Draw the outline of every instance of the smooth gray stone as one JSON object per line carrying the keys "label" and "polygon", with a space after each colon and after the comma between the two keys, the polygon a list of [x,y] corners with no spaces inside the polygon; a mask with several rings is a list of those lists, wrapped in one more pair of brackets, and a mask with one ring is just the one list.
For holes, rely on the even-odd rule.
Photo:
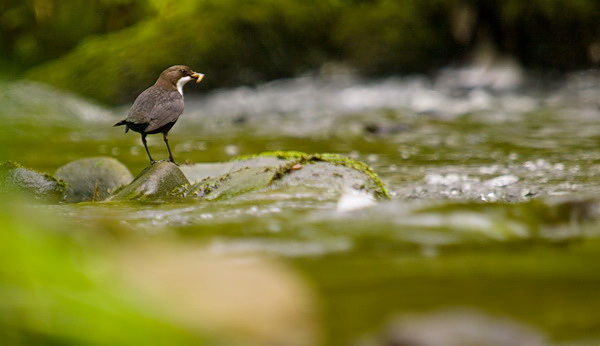
{"label": "smooth gray stone", "polygon": [[57,169],[54,175],[67,184],[65,200],[68,202],[99,201],[108,198],[110,194],[120,187],[130,183],[133,180],[133,176],[127,167],[117,160],[109,157],[94,157],[73,161]]}
{"label": "smooth gray stone", "polygon": [[131,183],[115,193],[109,200],[137,200],[168,199],[178,196],[181,192],[176,190],[183,189],[190,184],[188,180],[178,166],[170,162],[163,161],[154,163],[143,170]]}

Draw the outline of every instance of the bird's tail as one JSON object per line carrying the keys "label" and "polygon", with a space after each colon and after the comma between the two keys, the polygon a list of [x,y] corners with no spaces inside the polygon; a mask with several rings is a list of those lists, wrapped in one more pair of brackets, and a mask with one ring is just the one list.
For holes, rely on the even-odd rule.
{"label": "bird's tail", "polygon": [[[120,126],[127,125],[127,124],[126,120],[122,120],[113,125],[113,127],[118,126]],[[127,133],[129,129],[130,128],[126,126],[125,131]]]}

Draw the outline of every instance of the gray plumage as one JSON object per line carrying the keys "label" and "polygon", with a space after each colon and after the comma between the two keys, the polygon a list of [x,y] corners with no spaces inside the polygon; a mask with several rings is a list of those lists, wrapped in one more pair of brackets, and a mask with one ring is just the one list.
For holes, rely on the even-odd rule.
{"label": "gray plumage", "polygon": [[154,86],[147,89],[141,94],[138,97],[131,108],[125,121],[130,123],[147,125],[143,132],[150,133],[159,129],[165,125],[172,122],[176,122],[184,109],[184,105],[183,96],[176,90],[162,90]]}
{"label": "gray plumage", "polygon": [[141,134],[142,140],[150,161],[154,162],[148,149],[145,137],[149,134],[162,133],[166,145],[169,153],[169,160],[174,163],[174,160],[168,142],[167,134],[183,112],[184,108],[183,93],[183,86],[189,81],[195,79],[198,84],[205,75],[192,71],[189,67],[181,65],[177,65],[164,70],[154,84],[139,95],[134,102],[126,118],[113,126],[126,126],[125,132],[131,130]]}

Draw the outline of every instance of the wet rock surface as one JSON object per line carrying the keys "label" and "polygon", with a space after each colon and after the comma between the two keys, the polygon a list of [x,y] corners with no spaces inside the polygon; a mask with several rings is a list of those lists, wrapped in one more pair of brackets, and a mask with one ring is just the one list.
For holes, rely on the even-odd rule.
{"label": "wet rock surface", "polygon": [[188,165],[182,165],[180,168],[190,182],[197,183],[205,179],[217,177],[237,171],[243,168],[270,167],[275,167],[285,163],[286,160],[273,157],[257,157],[250,160],[237,160],[219,163],[200,163]]}
{"label": "wet rock surface", "polygon": [[383,198],[387,196],[387,191],[369,167],[359,162],[338,155],[324,154],[308,154],[296,152],[266,152],[253,157],[238,160],[223,164],[199,164],[182,168],[192,180],[203,179],[192,185],[188,191],[187,195],[211,200],[225,198],[230,198],[248,192],[268,188],[281,191],[290,191],[290,194],[297,194],[301,191],[307,196],[328,196],[335,198],[350,190],[363,191],[374,198]]}
{"label": "wet rock surface", "polygon": [[363,172],[348,167],[340,166],[326,162],[314,162],[314,163],[294,165],[290,169],[290,173],[284,175],[279,179],[273,183],[273,188],[279,188],[303,186],[312,188],[317,191],[333,193],[337,196],[341,195],[346,190],[369,190],[371,183]]}
{"label": "wet rock surface", "polygon": [[122,200],[147,200],[165,198],[169,198],[173,196],[174,190],[185,185],[189,185],[189,181],[181,171],[178,166],[170,162],[162,161],[153,164],[142,171],[131,183],[115,193],[110,199],[115,201]]}
{"label": "wet rock surface", "polygon": [[170,162],[163,161],[154,163],[146,168],[134,179],[128,169],[116,159],[105,157],[99,157],[76,160],[58,168],[55,173],[56,178],[29,170],[12,163],[4,163],[4,175],[5,185],[14,185],[33,191],[39,195],[51,194],[54,188],[62,188],[57,192],[62,199],[62,190],[65,202],[99,201],[107,199],[114,201],[134,200],[145,201],[168,199],[173,200],[185,200],[190,198],[208,200],[228,199],[244,194],[269,188],[283,194],[313,198],[334,200],[351,191],[360,192],[373,201],[377,198],[388,198],[388,192],[374,172],[365,164],[339,155],[329,154],[308,154],[296,152],[267,152],[254,156],[222,163],[203,163],[180,167]]}
{"label": "wet rock surface", "polygon": [[53,177],[49,175],[26,168],[14,162],[7,161],[0,164],[0,192],[15,191],[31,196],[36,199],[55,202],[62,200],[65,192],[65,185]]}
{"label": "wet rock surface", "polygon": [[133,176],[126,166],[113,158],[107,157],[96,157],[94,158],[87,158],[73,161],[57,169],[55,173],[56,178],[60,179],[67,184],[65,200],[68,202],[97,201],[103,200],[107,198],[118,188],[132,182]]}
{"label": "wet rock surface", "polygon": [[233,172],[222,175],[215,178],[210,178],[193,185],[189,191],[189,195],[207,200],[213,200],[227,198],[231,198],[244,193],[253,191],[268,187],[276,174],[276,170],[264,167],[244,167]]}

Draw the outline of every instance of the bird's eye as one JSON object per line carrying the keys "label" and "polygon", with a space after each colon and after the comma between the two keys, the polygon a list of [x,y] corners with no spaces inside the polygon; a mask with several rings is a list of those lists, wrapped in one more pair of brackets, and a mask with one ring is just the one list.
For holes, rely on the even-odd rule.
{"label": "bird's eye", "polygon": [[181,69],[180,72],[184,74],[186,74],[186,71],[183,69]]}

